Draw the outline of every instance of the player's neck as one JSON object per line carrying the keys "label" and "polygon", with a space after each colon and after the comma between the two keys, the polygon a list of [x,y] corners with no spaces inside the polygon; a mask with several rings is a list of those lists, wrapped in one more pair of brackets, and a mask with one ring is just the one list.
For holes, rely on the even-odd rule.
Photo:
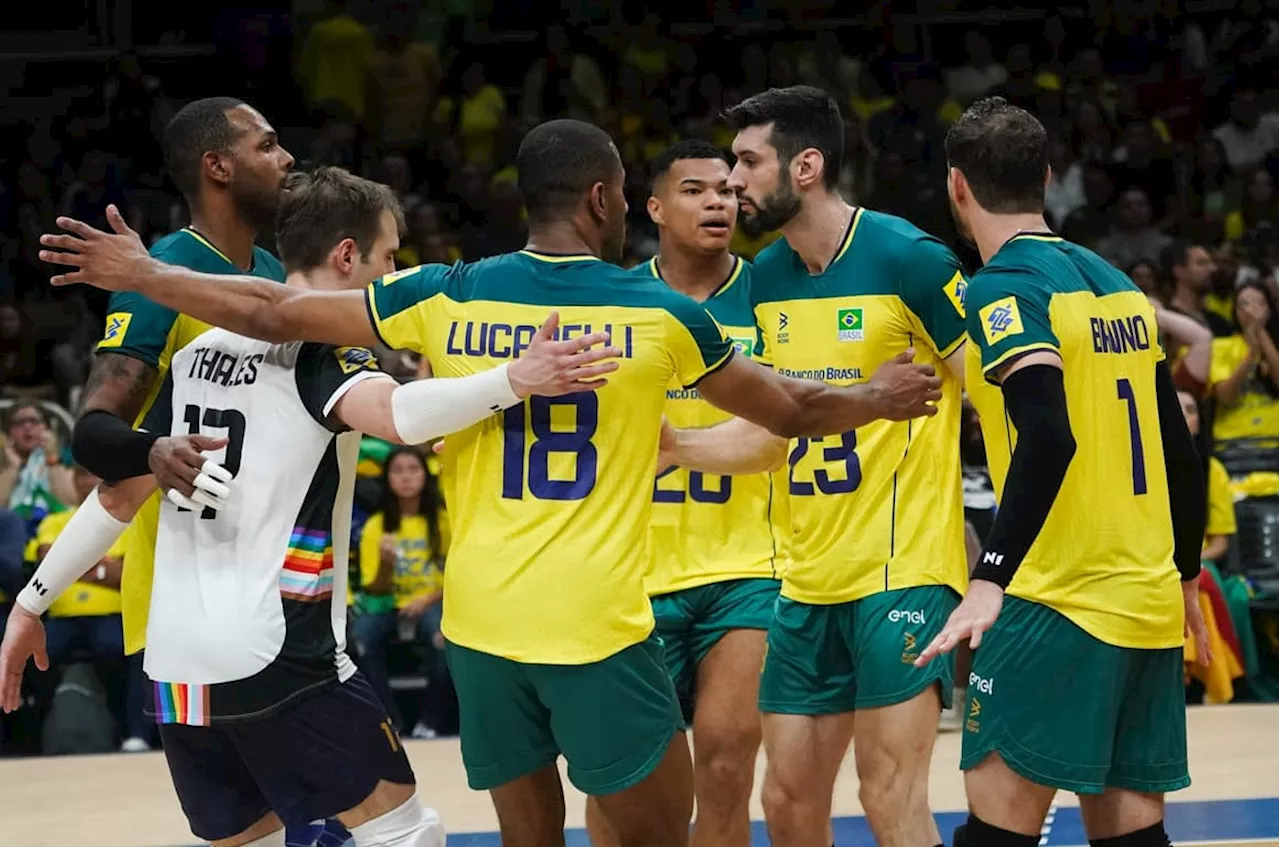
{"label": "player's neck", "polygon": [[531,252],[558,255],[590,255],[599,257],[601,253],[601,245],[591,245],[570,221],[530,226],[525,249]]}
{"label": "player's neck", "polygon": [[698,301],[707,300],[722,286],[734,268],[736,260],[728,250],[709,253],[701,251],[681,249],[660,236],[660,246],[657,260],[660,276],[668,286]]}
{"label": "player's neck", "polygon": [[1197,316],[1203,314],[1201,299],[1194,289],[1187,285],[1177,284],[1171,299],[1171,305],[1186,314]]}
{"label": "player's neck", "polygon": [[341,278],[326,267],[320,267],[309,271],[291,271],[287,273],[286,284],[293,287],[309,290],[328,291],[336,291],[351,288],[350,282]]}
{"label": "player's neck", "polygon": [[978,209],[969,223],[974,241],[985,264],[1011,239],[1020,234],[1027,233],[1045,234],[1051,231],[1042,213],[1010,214],[992,214]]}
{"label": "player's neck", "polygon": [[193,204],[191,208],[191,227],[225,256],[240,270],[247,271],[253,267],[253,249],[257,231],[235,213]]}
{"label": "player's neck", "polygon": [[795,217],[780,229],[781,233],[793,251],[797,253],[811,274],[821,274],[834,259],[847,232],[850,221],[855,211],[839,194],[833,191],[823,191],[806,200]]}

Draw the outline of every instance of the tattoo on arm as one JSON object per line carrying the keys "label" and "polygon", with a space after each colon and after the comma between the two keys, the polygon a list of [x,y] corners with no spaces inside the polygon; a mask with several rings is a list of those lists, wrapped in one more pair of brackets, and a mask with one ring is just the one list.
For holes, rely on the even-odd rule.
{"label": "tattoo on arm", "polygon": [[144,402],[153,385],[158,374],[157,368],[128,355],[104,352],[97,355],[88,378],[77,414],[79,416],[90,410],[101,410],[109,412],[132,424],[141,410]]}

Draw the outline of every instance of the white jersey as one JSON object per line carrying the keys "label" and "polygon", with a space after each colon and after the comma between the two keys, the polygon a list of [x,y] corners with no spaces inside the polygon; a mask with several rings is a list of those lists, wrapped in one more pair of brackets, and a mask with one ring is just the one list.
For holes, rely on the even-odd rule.
{"label": "white jersey", "polygon": [[155,713],[160,722],[201,725],[268,714],[302,694],[348,679],[356,670],[345,650],[348,552],[353,489],[360,437],[329,417],[333,407],[348,389],[363,379],[386,379],[369,350],[307,343],[270,344],[214,328],[174,354],[166,380],[145,425],[149,431],[181,435],[197,433],[229,441],[221,454],[211,456],[235,476],[227,508],[187,510],[162,502],[144,667],[155,688]]}

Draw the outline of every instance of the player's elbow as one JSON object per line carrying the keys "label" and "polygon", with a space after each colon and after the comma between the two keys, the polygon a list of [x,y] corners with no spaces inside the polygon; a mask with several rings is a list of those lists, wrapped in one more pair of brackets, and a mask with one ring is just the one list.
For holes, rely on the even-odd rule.
{"label": "player's elbow", "polygon": [[788,439],[774,434],[766,440],[760,451],[763,469],[768,472],[775,472],[785,467],[788,450]]}
{"label": "player's elbow", "polygon": [[250,331],[246,334],[264,341],[277,344],[296,340],[295,336],[289,331],[290,327],[286,318],[278,306],[264,306],[254,310],[249,317]]}

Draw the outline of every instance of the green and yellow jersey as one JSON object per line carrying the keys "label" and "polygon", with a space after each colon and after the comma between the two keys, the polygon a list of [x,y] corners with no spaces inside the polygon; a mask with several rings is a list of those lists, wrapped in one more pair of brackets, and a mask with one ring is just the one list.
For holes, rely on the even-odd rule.
{"label": "green and yellow jersey", "polygon": [[518,357],[552,308],[560,312],[560,339],[606,330],[622,353],[620,366],[600,391],[551,398],[535,397],[445,439],[442,482],[452,516],[452,538],[444,575],[444,635],[458,645],[525,663],[582,664],[599,661],[647,638],[655,624],[644,583],[648,564],[647,539],[661,418],[672,379],[689,388],[730,359],[734,349],[706,309],[655,279],[649,281],[590,256],[546,255],[524,250],[470,264],[422,266],[382,277],[366,290],[369,315],[381,339],[392,349],[411,349],[425,356],[437,378],[477,373]]}
{"label": "green and yellow jersey", "polygon": [[[96,349],[100,352],[123,354],[157,368],[158,375],[134,425],[138,427],[145,418],[161,388],[173,354],[209,329],[209,325],[159,305],[135,292],[118,292],[110,298],[104,334]],[[154,548],[158,525],[160,496],[157,492],[143,505],[131,525],[122,576],[121,595],[125,649],[128,655],[144,648],[154,565]],[[151,249],[151,255],[164,262],[214,274],[242,274],[232,261],[195,230],[184,228],[162,238]],[[265,250],[255,246],[252,275],[283,282],[285,277],[284,269],[277,259]]]}
{"label": "green and yellow jersey", "polygon": [[1173,538],[1156,394],[1155,367],[1163,358],[1154,311],[1144,295],[1126,276],[1089,250],[1056,237],[1030,234],[1013,237],[973,279],[968,292],[970,346],[966,355],[968,393],[980,416],[991,476],[999,497],[1018,435],[1004,409],[1002,392],[988,381],[1001,366],[1027,351],[1052,350],[1062,358],[1068,413],[1077,448],[1051,511],[1006,592],[1051,607],[1099,640],[1119,647],[1157,649],[1183,645],[1183,607],[1179,576],[1173,562]]}
{"label": "green and yellow jersey", "polygon": [[943,379],[943,395],[935,417],[905,422],[876,421],[854,431],[828,437],[793,439],[789,453],[789,490],[793,533],[790,560],[782,589],[783,597],[820,606],[841,603],[884,591],[927,585],[946,585],[962,593],[968,580],[963,541],[962,483],[959,457],[961,385],[943,362],[963,344],[966,281],[955,256],[946,246],[901,218],[857,208],[835,258],[822,273],[813,276],[784,239],[768,247],[756,260],[752,280],[752,298],[758,334],[757,358],[782,374],[843,386],[866,381],[880,365],[913,346],[917,362],[932,364]]}
{"label": "green and yellow jersey", "polygon": [[[789,531],[785,474],[757,474],[732,477],[707,474],[676,467],[655,479],[650,534],[652,562],[646,583],[650,596],[736,579],[779,578],[785,569]],[[721,326],[741,355],[752,355],[755,333],[750,298],[752,264],[737,257],[732,271],[719,288],[702,304]],[[701,398],[697,388],[684,388],[677,380],[668,388],[664,414],[674,427],[703,428],[718,424],[732,417]],[[656,258],[637,266],[632,272],[648,279],[661,278]]]}

